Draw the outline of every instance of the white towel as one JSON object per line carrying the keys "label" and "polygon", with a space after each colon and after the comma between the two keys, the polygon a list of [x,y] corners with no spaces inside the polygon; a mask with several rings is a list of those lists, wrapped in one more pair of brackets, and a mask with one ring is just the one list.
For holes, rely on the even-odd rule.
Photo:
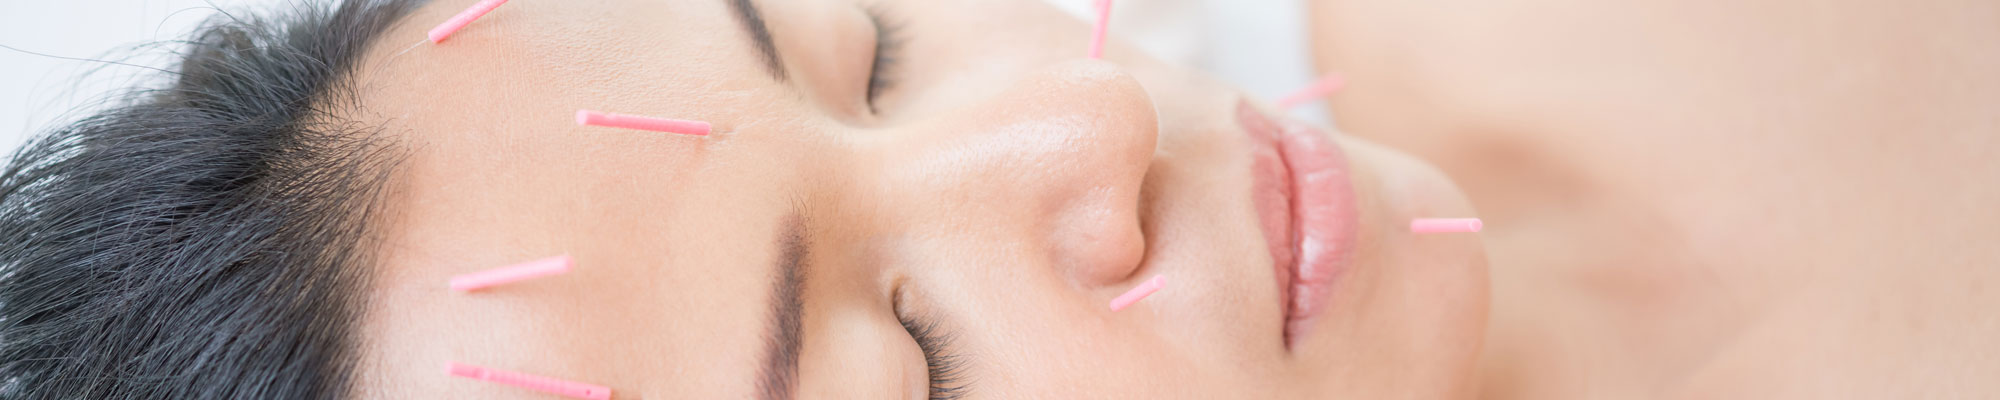
{"label": "white towel", "polygon": [[[1110,34],[1120,39],[1132,42],[1154,57],[1205,71],[1267,102],[1304,87],[1314,79],[1306,37],[1305,4],[1299,0],[1114,0]],[[1086,21],[1094,21],[1094,0],[1044,0]],[[1293,111],[1295,116],[1323,124],[1330,122],[1321,107],[1301,107]]]}

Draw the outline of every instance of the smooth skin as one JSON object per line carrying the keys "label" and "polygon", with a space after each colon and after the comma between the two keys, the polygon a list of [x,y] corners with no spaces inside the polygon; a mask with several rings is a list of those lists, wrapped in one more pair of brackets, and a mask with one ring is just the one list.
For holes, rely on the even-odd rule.
{"label": "smooth skin", "polygon": [[1482,394],[1494,399],[1633,398],[1991,398],[2000,395],[2000,289],[2000,107],[2000,3],[1988,1],[1586,1],[1312,0],[1314,54],[1320,68],[1346,73],[1352,84],[1329,104],[1346,131],[1433,160],[1460,183],[1486,218],[1493,270],[1493,314],[1482,364]]}
{"label": "smooth skin", "polygon": [[[1342,136],[1359,205],[1361,239],[1314,334],[1286,347],[1282,301],[1252,195],[1253,144],[1237,121],[1244,94],[1113,41],[1103,60],[1085,60],[1089,26],[1036,1],[928,0],[852,2],[840,0],[761,1],[788,80],[774,80],[723,0],[512,1],[438,45],[401,51],[472,0],[440,0],[411,16],[377,45],[353,80],[361,90],[354,117],[377,124],[408,153],[384,202],[380,258],[364,326],[361,398],[546,398],[533,392],[449,377],[438,371],[447,360],[606,385],[621,398],[755,398],[772,319],[772,285],[789,227],[797,227],[805,261],[801,353],[794,393],[801,398],[923,398],[927,379],[923,355],[896,315],[934,317],[960,357],[969,399],[1264,398],[1439,398],[1472,394],[1487,305],[1484,249],[1477,235],[1414,236],[1403,232],[1410,217],[1475,216],[1457,189],[1431,166],[1383,147]],[[449,276],[559,254],[576,257],[569,274],[467,294],[444,290]],[[865,98],[875,34],[863,7],[883,9],[905,39],[890,88],[870,107]],[[714,122],[708,138],[574,125],[578,108]],[[1108,311],[1108,300],[1155,274],[1169,276],[1169,286],[1122,312]]]}

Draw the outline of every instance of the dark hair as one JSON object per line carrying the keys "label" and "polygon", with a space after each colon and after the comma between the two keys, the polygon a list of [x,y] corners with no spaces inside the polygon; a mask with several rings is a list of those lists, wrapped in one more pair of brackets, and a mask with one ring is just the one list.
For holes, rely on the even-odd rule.
{"label": "dark hair", "polygon": [[364,304],[375,239],[366,222],[376,215],[391,170],[403,156],[376,128],[341,118],[357,109],[350,74],[375,37],[416,6],[421,0],[350,0],[342,2],[298,2],[262,19],[223,13],[195,31],[165,87],[132,91],[119,105],[35,138],[15,154],[0,173],[0,398],[121,399],[249,398],[266,399],[339,398],[350,394],[358,352],[355,324]]}

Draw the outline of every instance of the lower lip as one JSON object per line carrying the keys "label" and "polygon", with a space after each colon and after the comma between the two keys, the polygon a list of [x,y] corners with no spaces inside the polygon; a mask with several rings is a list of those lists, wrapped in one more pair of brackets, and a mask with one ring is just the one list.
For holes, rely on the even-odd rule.
{"label": "lower lip", "polygon": [[1270,247],[1286,311],[1284,336],[1288,348],[1310,334],[1314,323],[1326,306],[1336,279],[1349,263],[1357,237],[1357,211],[1346,159],[1336,143],[1327,135],[1303,123],[1273,120],[1246,102],[1239,106],[1239,123],[1257,144],[1254,171],[1256,204]]}

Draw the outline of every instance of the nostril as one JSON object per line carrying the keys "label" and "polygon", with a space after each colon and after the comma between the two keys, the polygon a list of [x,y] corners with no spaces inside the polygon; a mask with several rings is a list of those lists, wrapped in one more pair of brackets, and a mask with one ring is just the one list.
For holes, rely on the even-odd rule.
{"label": "nostril", "polygon": [[1100,188],[1071,203],[1055,215],[1050,239],[1054,261],[1078,284],[1084,286],[1097,286],[1124,281],[1136,272],[1144,257],[1144,239],[1134,202],[1130,195],[1108,188]]}

